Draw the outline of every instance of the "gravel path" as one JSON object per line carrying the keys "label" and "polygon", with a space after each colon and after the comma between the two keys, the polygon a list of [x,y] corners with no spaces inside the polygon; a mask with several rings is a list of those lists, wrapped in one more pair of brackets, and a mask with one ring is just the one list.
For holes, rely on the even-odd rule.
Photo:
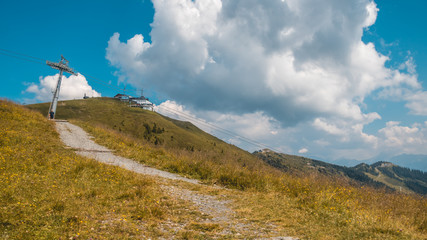
{"label": "gravel path", "polygon": [[[56,128],[60,135],[61,140],[69,147],[75,149],[77,154],[94,159],[100,162],[116,166],[138,173],[147,175],[156,176],[172,180],[178,180],[194,184],[200,185],[199,181],[193,179],[189,179],[178,175],[143,165],[130,159],[114,155],[110,150],[103,146],[96,144],[86,132],[81,128],[66,121],[56,121]],[[182,200],[189,201],[198,207],[201,212],[212,216],[212,220],[217,222],[222,221],[228,221],[229,213],[233,211],[227,206],[228,201],[220,201],[211,196],[200,194],[193,191],[172,186],[161,185],[162,189],[166,191],[171,195]]]}
{"label": "gravel path", "polygon": [[84,130],[77,126],[65,121],[56,121],[56,127],[62,141],[69,147],[76,149],[77,154],[94,159],[100,162],[120,167],[137,173],[154,176],[157,176],[173,180],[179,180],[195,184],[201,184],[197,180],[185,178],[178,175],[146,166],[129,159],[114,155],[110,150],[103,146],[96,144]]}
{"label": "gravel path", "polygon": [[[75,149],[77,154],[94,159],[103,163],[120,167],[137,173],[165,178],[166,179],[183,181],[193,184],[201,185],[199,181],[187,178],[171,173],[143,165],[130,159],[114,155],[111,150],[103,146],[96,144],[92,139],[83,129],[64,120],[56,120],[56,128],[60,135],[61,140],[69,147]],[[175,186],[160,185],[160,187],[174,197],[191,202],[198,208],[200,212],[211,217],[208,221],[201,222],[220,223],[225,223],[227,226],[224,232],[225,236],[231,234],[231,230],[239,232],[243,231],[247,231],[251,232],[255,235],[257,235],[258,230],[250,225],[243,223],[232,223],[234,212],[228,207],[229,201],[218,200],[216,197],[202,194],[190,190]],[[274,237],[272,238],[258,238],[261,239],[272,239],[295,240],[295,238],[287,237]],[[180,228],[183,226],[175,226],[175,228]]]}

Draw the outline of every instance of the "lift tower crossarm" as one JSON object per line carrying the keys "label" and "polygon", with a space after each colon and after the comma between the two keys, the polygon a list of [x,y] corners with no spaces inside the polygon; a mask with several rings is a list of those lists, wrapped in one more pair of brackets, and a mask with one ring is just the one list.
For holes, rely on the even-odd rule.
{"label": "lift tower crossarm", "polygon": [[49,110],[48,115],[48,119],[54,119],[55,117],[58,99],[59,99],[60,86],[61,86],[63,72],[66,72],[77,76],[77,72],[76,74],[73,69],[68,66],[68,60],[66,60],[61,54],[61,61],[57,63],[55,62],[46,61],[46,64],[51,67],[60,71],[60,72],[57,84]]}
{"label": "lift tower crossarm", "polygon": [[46,63],[49,66],[55,69],[57,69],[61,71],[61,70],[69,73],[75,75],[77,75],[72,68],[71,68],[65,64],[60,62],[59,63],[53,62],[47,60]]}

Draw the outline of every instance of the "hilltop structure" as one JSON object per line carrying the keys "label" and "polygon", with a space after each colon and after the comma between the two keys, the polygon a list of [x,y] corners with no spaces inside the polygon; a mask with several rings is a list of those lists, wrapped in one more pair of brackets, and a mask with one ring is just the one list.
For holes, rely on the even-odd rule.
{"label": "hilltop structure", "polygon": [[113,97],[116,99],[118,99],[125,102],[130,101],[128,100],[132,97],[131,96],[124,94],[119,94],[121,93],[117,94]]}
{"label": "hilltop structure", "polygon": [[148,98],[147,98],[142,95],[139,97],[133,97],[129,95],[123,94],[116,94],[114,97],[114,98],[124,102],[128,102],[130,107],[139,107],[147,110],[151,110],[152,111],[154,107],[154,104],[150,102]]}

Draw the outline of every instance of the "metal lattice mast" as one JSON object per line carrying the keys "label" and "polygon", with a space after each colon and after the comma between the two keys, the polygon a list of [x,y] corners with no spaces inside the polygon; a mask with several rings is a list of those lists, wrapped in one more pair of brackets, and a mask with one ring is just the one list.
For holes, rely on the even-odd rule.
{"label": "metal lattice mast", "polygon": [[63,72],[66,72],[77,76],[77,72],[76,74],[73,69],[68,66],[68,60],[66,60],[61,54],[61,59],[59,63],[54,62],[46,61],[46,64],[51,67],[60,71],[60,72],[57,84],[49,110],[48,115],[48,119],[54,119],[55,117],[58,99],[59,97],[60,87],[61,85]]}

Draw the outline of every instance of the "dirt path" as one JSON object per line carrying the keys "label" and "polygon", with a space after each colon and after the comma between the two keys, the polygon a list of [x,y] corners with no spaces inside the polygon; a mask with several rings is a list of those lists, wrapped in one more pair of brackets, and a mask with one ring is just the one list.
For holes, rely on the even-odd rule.
{"label": "dirt path", "polygon": [[195,184],[200,184],[197,180],[185,178],[178,175],[146,166],[129,159],[114,155],[110,150],[103,146],[96,144],[84,130],[77,126],[65,121],[57,121],[56,126],[57,130],[60,134],[61,140],[69,147],[75,149],[77,154],[94,159],[100,162],[120,167],[137,173],[154,176],[158,176],[164,178],[174,180],[178,180]]}
{"label": "dirt path", "polygon": [[[199,181],[193,179],[189,179],[178,175],[143,165],[130,159],[114,155],[111,150],[95,143],[89,135],[81,128],[66,121],[56,120],[56,128],[60,135],[61,140],[69,147],[75,149],[77,154],[94,159],[103,163],[120,167],[137,173],[159,177],[175,181],[181,181],[197,185],[201,185]],[[176,186],[162,185],[159,186],[171,196],[190,202],[199,209],[200,212],[210,216],[209,223],[222,223],[228,226],[224,232],[225,236],[233,231],[249,231],[256,234],[257,230],[250,226],[250,224],[241,223],[237,224],[231,224],[234,213],[228,205],[231,201],[219,200],[213,196],[203,194]],[[292,240],[295,238],[285,237],[269,238],[270,239],[281,239]]]}

